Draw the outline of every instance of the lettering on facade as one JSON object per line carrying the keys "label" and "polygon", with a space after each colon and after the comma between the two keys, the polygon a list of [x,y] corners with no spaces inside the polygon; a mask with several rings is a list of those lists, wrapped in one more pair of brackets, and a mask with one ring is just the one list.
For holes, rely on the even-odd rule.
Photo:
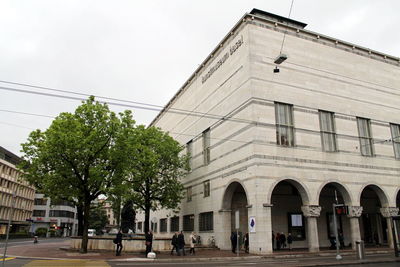
{"label": "lettering on facade", "polygon": [[204,76],[202,76],[202,83],[205,83],[212,75],[216,70],[220,68],[225,61],[229,58],[229,56],[233,55],[243,43],[243,36],[240,36],[240,37],[230,48],[228,52],[224,53],[220,59],[212,66]]}

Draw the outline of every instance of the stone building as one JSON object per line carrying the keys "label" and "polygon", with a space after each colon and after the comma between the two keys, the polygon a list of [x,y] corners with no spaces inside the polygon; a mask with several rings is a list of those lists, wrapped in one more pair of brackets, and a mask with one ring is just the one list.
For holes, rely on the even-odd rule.
{"label": "stone building", "polygon": [[45,195],[40,193],[36,193],[34,201],[34,208],[32,216],[33,223],[32,228],[32,232],[36,232],[37,228],[45,228],[49,230],[54,230],[55,235],[64,236],[68,236],[77,235],[78,224],[77,215],[77,210],[75,205],[67,201],[54,201],[49,198],[45,197]]}
{"label": "stone building", "polygon": [[[294,238],[293,247],[318,251],[320,247],[328,247],[333,234],[332,203],[343,204],[348,207],[348,215],[338,215],[338,230],[343,234],[345,246],[361,239],[370,245],[377,241],[381,244],[393,245],[390,217],[399,213],[400,199],[400,59],[392,56],[304,29],[306,24],[255,9],[243,16],[184,84],[151,124],[164,130],[185,146],[191,157],[191,171],[182,181],[186,189],[186,198],[182,201],[179,214],[164,209],[150,215],[158,221],[157,235],[169,236],[175,230],[194,231],[200,234],[203,243],[215,243],[221,249],[230,249],[230,233],[235,230],[234,213],[239,210],[241,233],[250,232],[250,252],[261,254],[273,253],[272,232],[291,233]],[[288,58],[276,68],[275,60],[282,52]],[[140,224],[144,219],[138,218]]]}
{"label": "stone building", "polygon": [[0,146],[0,234],[5,234],[10,216],[11,216],[11,224],[10,233],[27,232],[29,231],[30,223],[29,221],[32,215],[34,194],[35,194],[35,189],[24,180],[21,179],[21,172],[17,170],[16,166],[20,160],[20,158],[11,152]]}

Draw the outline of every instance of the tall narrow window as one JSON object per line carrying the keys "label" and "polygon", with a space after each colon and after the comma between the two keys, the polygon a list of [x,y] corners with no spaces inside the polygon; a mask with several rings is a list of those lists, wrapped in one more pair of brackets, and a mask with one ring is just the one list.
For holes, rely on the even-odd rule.
{"label": "tall narrow window", "polygon": [[320,110],[319,113],[320,126],[321,134],[321,141],[323,150],[333,152],[337,151],[337,147],[336,134],[334,120],[334,113]]}
{"label": "tall narrow window", "polygon": [[393,142],[394,152],[396,158],[400,159],[400,125],[396,124],[390,124],[391,128],[392,142]]}
{"label": "tall narrow window", "polygon": [[278,103],[276,101],[275,106],[276,128],[276,133],[277,143],[278,145],[287,146],[294,146],[294,136],[293,113],[293,106],[288,104]]}
{"label": "tall narrow window", "polygon": [[191,186],[187,188],[187,193],[186,191],[187,196],[187,200],[188,202],[192,201],[192,187]]}
{"label": "tall narrow window", "polygon": [[204,189],[204,197],[209,197],[210,195],[210,181],[208,180],[203,183]]}
{"label": "tall narrow window", "polygon": [[210,128],[208,128],[202,133],[203,145],[203,151],[204,161],[204,165],[208,165],[210,162]]}
{"label": "tall narrow window", "polygon": [[160,220],[160,232],[167,232],[167,219],[165,218],[161,219]]}
{"label": "tall narrow window", "polygon": [[179,217],[175,216],[173,217],[171,217],[170,220],[170,232],[175,232],[179,231]]}
{"label": "tall narrow window", "polygon": [[191,170],[193,166],[192,162],[193,148],[193,140],[190,140],[186,145],[186,153],[189,159],[189,166]]}
{"label": "tall narrow window", "polygon": [[200,213],[199,216],[199,231],[212,231],[213,229],[213,212],[206,212],[204,213]]}
{"label": "tall narrow window", "polygon": [[369,119],[361,118],[357,118],[358,129],[360,142],[360,150],[362,155],[367,156],[374,156],[373,143],[370,120]]}
{"label": "tall narrow window", "polygon": [[187,215],[183,216],[183,231],[193,231],[194,229],[194,214],[190,214],[192,215]]}

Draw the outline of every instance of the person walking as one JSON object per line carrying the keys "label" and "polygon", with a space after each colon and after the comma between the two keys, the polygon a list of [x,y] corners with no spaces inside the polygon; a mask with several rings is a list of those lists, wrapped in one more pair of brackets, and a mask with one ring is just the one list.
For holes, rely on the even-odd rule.
{"label": "person walking", "polygon": [[285,248],[286,246],[286,237],[284,233],[282,231],[279,237],[280,239],[281,248]]}
{"label": "person walking", "polygon": [[123,249],[122,240],[122,233],[120,229],[117,234],[115,239],[116,249],[116,256],[120,256],[121,255],[122,247]]}
{"label": "person walking", "polygon": [[234,232],[232,232],[231,235],[230,240],[231,238],[232,252],[235,253],[236,253],[237,239],[237,234]]}
{"label": "person walking", "polygon": [[273,230],[272,233],[272,248],[273,250],[276,249],[275,244],[275,235]]}
{"label": "person walking", "polygon": [[249,235],[247,232],[244,236],[244,241],[243,239],[244,243],[245,253],[249,253]]}
{"label": "person walking", "polygon": [[171,253],[169,254],[173,255],[174,250],[176,251],[177,255],[179,255],[178,246],[178,232],[175,232],[172,238],[171,244],[172,246]]}
{"label": "person walking", "polygon": [[292,250],[292,246],[293,238],[290,232],[289,232],[287,237],[287,241],[289,250]]}
{"label": "person walking", "polygon": [[153,235],[151,230],[150,230],[146,233],[145,237],[146,251],[146,256],[147,258],[147,254],[152,251],[152,247]]}
{"label": "person walking", "polygon": [[190,252],[188,253],[195,255],[195,245],[197,242],[197,237],[194,232],[192,232],[189,238],[190,240]]}
{"label": "person walking", "polygon": [[185,241],[183,232],[182,230],[178,236],[178,247],[179,251],[178,255],[180,256],[180,253],[181,251],[183,256],[187,255],[185,253]]}
{"label": "person walking", "polygon": [[278,231],[275,237],[276,241],[276,249],[279,250],[280,250],[281,247],[280,234]]}

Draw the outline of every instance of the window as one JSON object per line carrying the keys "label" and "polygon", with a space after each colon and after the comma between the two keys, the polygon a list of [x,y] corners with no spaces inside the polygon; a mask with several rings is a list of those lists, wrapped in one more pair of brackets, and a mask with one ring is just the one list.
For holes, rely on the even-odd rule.
{"label": "window", "polygon": [[155,223],[151,222],[151,231],[156,232],[157,232],[157,222]]}
{"label": "window", "polygon": [[192,168],[192,163],[193,147],[193,142],[191,139],[186,145],[186,153],[189,159],[189,168],[193,169]]}
{"label": "window", "polygon": [[372,156],[374,155],[373,146],[373,142],[371,128],[370,120],[369,119],[361,118],[357,118],[358,132],[359,132],[360,148],[361,154],[364,156]]}
{"label": "window", "polygon": [[322,149],[325,151],[333,152],[337,151],[337,147],[336,134],[334,120],[334,113],[320,110],[319,113],[320,128],[321,132],[321,137]]}
{"label": "window", "polygon": [[275,106],[276,128],[276,133],[277,143],[278,145],[287,146],[294,146],[294,135],[293,112],[293,106],[288,104],[278,103],[276,101]]}
{"label": "window", "polygon": [[160,220],[160,232],[167,232],[167,219],[165,218],[161,219]]}
{"label": "window", "polygon": [[46,215],[46,211],[44,210],[33,210],[33,212],[32,216],[37,217],[45,217]]}
{"label": "window", "polygon": [[212,231],[213,229],[213,212],[206,212],[204,213],[200,213],[199,216],[199,231]]}
{"label": "window", "polygon": [[210,181],[208,180],[203,183],[204,189],[204,197],[209,197],[210,195]]}
{"label": "window", "polygon": [[[334,218],[332,212],[328,212],[326,213],[327,219],[327,229],[328,239],[334,238],[335,236]],[[342,220],[342,216],[335,216],[336,218],[337,227],[338,233],[343,233]]]}
{"label": "window", "polygon": [[183,216],[183,231],[193,231],[194,229],[194,216],[192,213],[191,215],[187,215]]}
{"label": "window", "polygon": [[47,205],[47,199],[45,198],[35,198],[34,201],[34,205]]}
{"label": "window", "polygon": [[50,210],[49,218],[50,217],[61,217],[70,218],[74,218],[75,215],[74,212],[62,210]]}
{"label": "window", "polygon": [[75,207],[75,205],[68,201],[63,200],[59,200],[57,201],[51,200],[50,202],[51,204],[49,205],[54,206],[64,206]]}
{"label": "window", "polygon": [[288,232],[291,233],[292,236],[294,241],[305,240],[305,231],[304,216],[300,213],[288,213],[288,223],[289,221],[288,228]]}
{"label": "window", "polygon": [[400,125],[394,124],[390,124],[391,128],[392,142],[393,142],[394,152],[396,158],[400,159]]}
{"label": "window", "polygon": [[[138,224],[137,228],[139,231],[143,231],[142,225],[143,227],[143,222],[138,222]],[[115,224],[115,223],[114,222],[114,224]]]}
{"label": "window", "polygon": [[171,232],[175,232],[179,231],[179,217],[175,216],[176,217],[171,217],[170,220],[170,230]]}
{"label": "window", "polygon": [[191,186],[187,188],[187,193],[186,191],[187,196],[187,200],[188,202],[192,201],[192,187]]}
{"label": "window", "polygon": [[204,161],[204,165],[208,165],[210,162],[210,128],[208,128],[202,133],[203,145],[203,151]]}

